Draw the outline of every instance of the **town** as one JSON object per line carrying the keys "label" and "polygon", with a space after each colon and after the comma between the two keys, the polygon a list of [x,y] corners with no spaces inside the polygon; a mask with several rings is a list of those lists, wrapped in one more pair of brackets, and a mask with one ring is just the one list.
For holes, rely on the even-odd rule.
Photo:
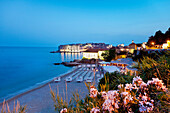
{"label": "town", "polygon": [[138,55],[141,50],[147,51],[148,53],[151,52],[161,50],[166,50],[170,49],[170,40],[167,40],[167,42],[162,44],[154,44],[154,42],[151,42],[150,44],[146,42],[140,43],[135,43],[133,39],[132,41],[129,45],[125,46],[124,44],[120,44],[116,46],[112,46],[111,44],[99,43],[93,43],[79,44],[75,44],[61,45],[58,47],[58,51],[62,53],[83,53],[83,58],[92,59],[92,58],[97,59],[103,59],[102,54],[103,53],[111,49],[115,49],[117,54],[116,59],[119,58],[125,58],[134,54],[134,53],[138,53]]}

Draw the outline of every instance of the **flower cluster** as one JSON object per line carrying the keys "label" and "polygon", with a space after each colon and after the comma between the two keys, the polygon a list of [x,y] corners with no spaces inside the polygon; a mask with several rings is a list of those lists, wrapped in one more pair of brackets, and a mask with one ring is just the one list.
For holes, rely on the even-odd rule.
{"label": "flower cluster", "polygon": [[90,97],[93,98],[97,97],[98,91],[94,86],[91,86],[90,89]]}
{"label": "flower cluster", "polygon": [[[162,80],[160,80],[157,78],[152,78],[152,80],[148,80],[148,82],[147,83],[143,82],[143,80],[139,77],[135,77],[137,78],[133,78],[133,82],[134,86],[135,84],[139,86],[138,88],[139,90],[138,94],[139,92],[139,97],[137,97],[139,101],[139,111],[142,112],[149,112],[153,110],[154,106],[154,100],[150,99],[152,98],[148,96],[150,95],[148,94],[153,93],[149,91],[149,87],[153,85],[155,85],[156,89],[156,90],[160,90],[166,92],[164,91],[168,91],[167,90],[166,86],[163,85]],[[153,92],[153,89],[152,90]]]}
{"label": "flower cluster", "polygon": [[[132,107],[131,105],[135,104],[138,106],[139,112],[149,112],[153,111],[154,105],[154,100],[152,99],[151,98],[149,93],[153,93],[151,92],[154,90],[150,91],[149,90],[150,85],[155,85],[156,89],[156,90],[163,91],[167,91],[167,88],[163,85],[162,80],[157,79],[159,78],[154,78],[146,83],[139,77],[134,77],[133,80],[132,84],[124,84],[126,85],[121,84],[118,86],[118,90],[112,90],[107,92],[105,91],[100,92],[101,96],[104,100],[103,104],[102,105],[102,110],[105,111],[109,111],[109,113],[110,113],[113,111],[119,111],[120,109],[120,108],[129,112],[134,112],[132,111]],[[97,97],[97,96],[99,93],[95,87],[93,85],[90,90],[90,97],[92,98]],[[97,108],[93,108],[91,111],[91,113],[98,113],[101,111]],[[136,89],[135,91],[134,93],[134,89]]]}
{"label": "flower cluster", "polygon": [[67,108],[63,108],[65,109],[61,109],[60,113],[66,113],[67,112]]}
{"label": "flower cluster", "polygon": [[155,85],[156,89],[159,90],[167,91],[169,89],[167,89],[165,85],[164,87],[162,80],[160,80],[157,78],[152,78],[152,80],[149,80],[147,83],[147,85]]}
{"label": "flower cluster", "polygon": [[97,106],[96,108],[91,108],[93,109],[89,112],[92,113],[100,113],[100,110]]}
{"label": "flower cluster", "polygon": [[154,102],[153,104],[154,100],[151,100],[150,97],[149,97],[145,95],[142,96],[141,93],[138,98],[139,100],[139,107],[140,105],[139,110],[141,112],[148,112],[153,111],[154,105],[153,107]]}
{"label": "flower cluster", "polygon": [[105,90],[103,93],[102,91],[102,96],[105,100],[105,101],[102,106],[104,107],[102,108],[104,111],[108,110],[110,112],[114,111],[114,110],[119,108],[117,99],[119,95],[119,93],[115,90],[111,91],[108,91],[106,94]]}
{"label": "flower cluster", "polygon": [[143,82],[142,78],[138,77],[134,77],[133,80],[132,84],[134,85],[141,86],[139,85]]}

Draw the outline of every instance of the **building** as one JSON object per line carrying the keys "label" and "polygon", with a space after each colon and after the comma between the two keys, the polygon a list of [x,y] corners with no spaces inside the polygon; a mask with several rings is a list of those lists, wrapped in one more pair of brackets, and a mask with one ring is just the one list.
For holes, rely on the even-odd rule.
{"label": "building", "polygon": [[151,44],[147,44],[146,49],[150,49],[154,50],[155,49],[170,49],[170,40],[167,40],[167,42],[162,44],[155,44],[153,41]]}
{"label": "building", "polygon": [[170,40],[167,40],[167,43],[164,43],[162,46],[163,49],[170,49]]}
{"label": "building", "polygon": [[103,49],[109,49],[113,46],[108,44],[102,43],[86,43],[84,44],[75,44],[61,45],[58,47],[58,51],[61,52],[71,52],[69,53],[81,52],[85,51],[89,49],[96,49],[94,48]]}
{"label": "building", "polygon": [[129,51],[132,55],[134,52],[134,50],[137,50],[137,46],[134,42],[133,39],[131,44],[129,44],[128,48],[129,46]]}
{"label": "building", "polygon": [[68,45],[60,45],[59,47],[59,51],[62,52],[72,52],[70,53],[74,52],[72,53],[81,52],[80,44],[70,44]]}
{"label": "building", "polygon": [[[127,74],[129,72],[130,75],[137,75],[138,71],[138,69],[130,67],[133,65],[136,65],[136,61],[135,63],[132,59],[129,58],[125,58],[127,59],[120,59],[113,61],[109,62],[105,62],[103,61],[99,62],[99,65],[103,67],[104,67],[107,72],[113,72],[116,70],[111,68],[115,68],[115,67],[120,69],[120,72],[123,73]],[[108,67],[110,71],[107,71],[107,69]]]}
{"label": "building", "polygon": [[103,59],[102,54],[103,53],[107,50],[110,50],[108,49],[89,49],[83,52],[83,58],[92,59]]}
{"label": "building", "polygon": [[[117,52],[119,56],[119,54],[122,55],[123,55],[122,53],[128,53],[133,54],[134,52],[134,50],[141,50],[146,49],[146,42],[142,43],[134,43],[133,39],[132,42],[132,43],[127,46],[124,46],[124,44],[120,44],[117,46],[112,48],[115,49],[116,49],[116,54]],[[121,58],[126,57],[124,56]],[[124,55],[128,55],[126,54],[124,54]]]}

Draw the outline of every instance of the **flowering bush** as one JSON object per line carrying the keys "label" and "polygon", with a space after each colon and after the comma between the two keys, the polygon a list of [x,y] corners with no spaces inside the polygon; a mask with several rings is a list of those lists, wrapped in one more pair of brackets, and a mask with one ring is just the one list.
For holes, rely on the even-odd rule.
{"label": "flowering bush", "polygon": [[[111,90],[107,92],[105,91],[98,92],[97,89],[94,88],[94,86],[91,87],[90,92],[90,97],[95,100],[98,98],[97,95],[102,95],[101,97],[104,101],[102,104],[102,109],[98,109],[96,113],[101,112],[110,112],[108,113],[117,112],[149,112],[153,111],[154,107],[155,96],[153,95],[159,92],[165,92],[169,89],[167,89],[162,82],[162,80],[157,79],[159,78],[154,78],[146,83],[139,77],[134,77],[133,80],[132,84],[124,84],[126,85],[121,84],[119,85],[117,90]],[[99,106],[96,106],[90,110],[93,113],[97,109],[95,108]]]}
{"label": "flowering bush", "polygon": [[[57,109],[58,109],[60,113],[71,113],[75,112],[86,113],[111,113],[113,112],[118,113],[122,113],[126,112],[130,113],[145,112],[167,112],[167,110],[168,106],[165,110],[159,110],[160,105],[158,105],[164,101],[161,100],[164,100],[168,98],[166,94],[168,90],[161,80],[157,78],[153,78],[146,83],[138,76],[133,78],[132,83],[120,84],[118,85],[117,89],[113,90],[103,90],[99,92],[93,85],[86,87],[89,89],[89,93],[84,100],[79,100],[79,96],[78,93],[73,94],[74,100],[69,102],[69,105],[62,100],[61,102],[58,96],[57,97],[57,101],[58,102],[54,101],[59,104],[55,105]],[[53,99],[56,100],[54,95]]]}

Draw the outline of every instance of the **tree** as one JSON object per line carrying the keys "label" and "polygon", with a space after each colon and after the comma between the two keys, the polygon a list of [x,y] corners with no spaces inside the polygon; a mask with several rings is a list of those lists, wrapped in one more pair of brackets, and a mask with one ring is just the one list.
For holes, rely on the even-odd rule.
{"label": "tree", "polygon": [[109,50],[108,50],[103,53],[102,52],[102,57],[103,57],[105,61],[109,62],[113,59],[115,58],[115,51],[116,53],[115,49],[111,49]]}
{"label": "tree", "polygon": [[168,42],[166,41],[170,39],[170,28],[164,33],[163,34],[160,30],[156,32],[154,36],[149,37],[147,44],[151,46],[152,46],[152,42],[154,42],[154,44],[162,44]]}

